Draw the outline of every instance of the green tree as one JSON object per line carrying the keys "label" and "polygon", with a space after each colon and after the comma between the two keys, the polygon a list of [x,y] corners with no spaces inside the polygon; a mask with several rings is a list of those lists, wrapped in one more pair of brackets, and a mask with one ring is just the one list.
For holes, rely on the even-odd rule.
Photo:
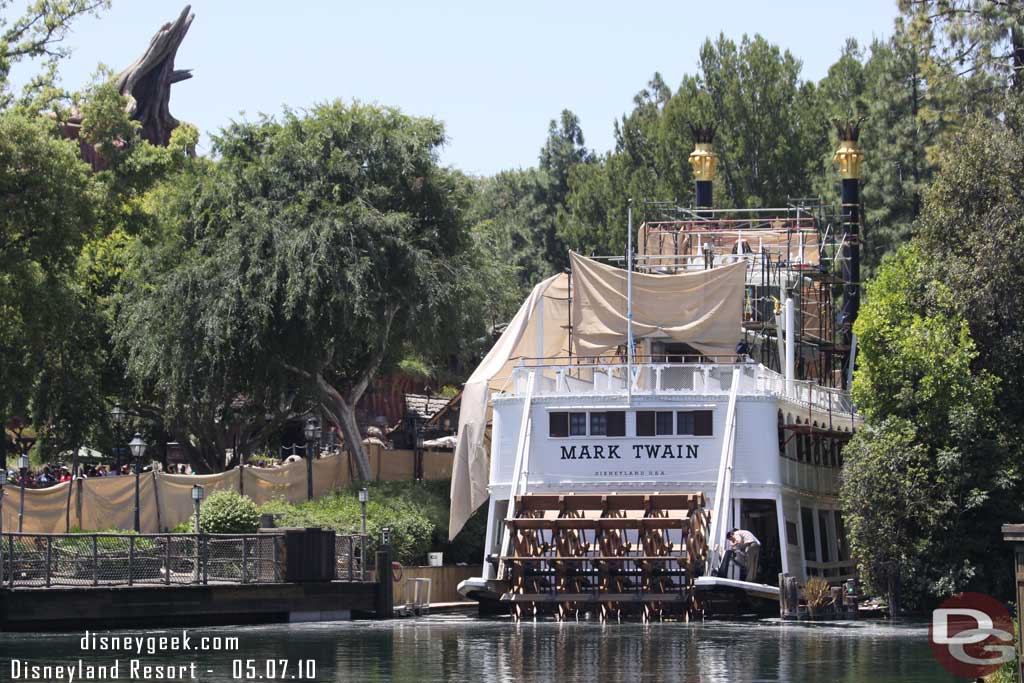
{"label": "green tree", "polygon": [[692,149],[691,124],[716,124],[715,150],[719,157],[719,174],[715,186],[715,204],[722,207],[784,206],[789,198],[810,194],[809,169],[820,163],[820,149],[807,142],[826,135],[827,121],[808,121],[808,114],[813,112],[814,88],[800,82],[800,61],[760,36],[745,37],[738,43],[721,36],[715,41],[707,40],[700,50],[699,72],[685,76],[674,94],[659,73],[634,97],[634,109],[615,123],[615,150],[588,163],[571,167],[564,214],[559,217],[559,236],[569,247],[580,251],[619,254],[624,251],[627,199],[633,198],[637,221],[656,215],[657,209],[645,200],[664,200],[685,205],[693,202],[693,179],[687,156]]}
{"label": "green tree", "polygon": [[854,554],[875,589],[900,596],[905,603],[915,605],[979,584],[991,587],[999,575],[990,552],[993,534],[999,531],[990,522],[1005,511],[1017,473],[997,435],[995,394],[999,380],[987,371],[974,369],[979,351],[947,285],[932,277],[918,247],[909,244],[884,261],[875,280],[867,288],[866,299],[854,328],[860,345],[852,396],[867,421],[846,448],[841,495],[850,522],[850,539]]}
{"label": "green tree", "polygon": [[[281,118],[233,124],[214,139],[219,160],[177,183],[159,218],[165,230],[160,242],[140,253],[141,267],[126,296],[117,334],[127,353],[130,372],[142,386],[154,388],[167,410],[196,436],[206,422],[229,410],[229,397],[264,387],[262,397],[294,395],[294,385],[340,430],[364,480],[370,476],[354,407],[379,371],[400,360],[406,341],[433,344],[462,289],[457,284],[468,277],[469,237],[463,223],[468,186],[462,176],[437,165],[437,151],[444,140],[443,126],[434,120],[406,116],[394,109],[336,102],[315,107],[303,116],[287,110]],[[207,437],[206,466],[219,468],[213,456],[224,451],[215,438]],[[209,407],[202,421],[188,414],[190,404]],[[189,397],[202,393],[205,400],[194,402]]]}
{"label": "green tree", "polygon": [[14,100],[7,83],[11,67],[18,62],[42,59],[45,63],[39,74],[29,86],[34,90],[53,87],[56,62],[70,54],[70,49],[62,45],[74,21],[82,16],[98,14],[100,10],[109,7],[109,0],[32,0],[22,5],[20,15],[12,17],[8,15],[11,0],[0,0],[0,110],[8,108]]}
{"label": "green tree", "polygon": [[29,415],[34,386],[39,384],[45,362],[61,359],[55,349],[71,343],[68,333],[84,313],[75,298],[72,274],[78,251],[94,230],[92,188],[86,167],[78,158],[76,145],[57,138],[51,122],[16,112],[0,112],[0,203],[4,208],[0,213],[0,384],[0,416],[4,423],[14,414]]}

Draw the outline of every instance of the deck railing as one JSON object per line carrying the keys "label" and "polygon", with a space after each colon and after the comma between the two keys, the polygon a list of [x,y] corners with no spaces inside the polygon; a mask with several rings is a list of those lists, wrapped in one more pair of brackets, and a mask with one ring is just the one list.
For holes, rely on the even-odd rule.
{"label": "deck railing", "polygon": [[[284,554],[284,535],[279,533],[237,534],[121,534],[99,533],[67,534],[34,534],[0,533],[0,588],[42,588],[56,586],[96,587],[146,585],[187,585],[280,583],[285,581]],[[336,535],[336,580],[363,581],[365,576],[362,558],[366,539],[361,535]]]}
{"label": "deck railing", "polygon": [[[631,393],[638,395],[727,395],[731,389],[733,370],[740,369],[740,395],[772,394],[786,397],[797,404],[839,417],[855,415],[855,410],[848,392],[804,380],[787,381],[783,375],[753,362],[737,362],[734,357],[727,357],[718,362],[641,362],[629,365],[618,360],[527,359],[514,368],[509,393],[522,396],[530,371],[539,371],[533,395],[602,394],[617,395]],[[631,373],[631,387],[626,387]]]}

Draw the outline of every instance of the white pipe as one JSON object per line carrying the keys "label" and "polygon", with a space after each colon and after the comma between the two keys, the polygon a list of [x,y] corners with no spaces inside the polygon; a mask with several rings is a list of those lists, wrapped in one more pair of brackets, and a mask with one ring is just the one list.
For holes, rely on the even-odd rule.
{"label": "white pipe", "polygon": [[852,389],[852,384],[857,348],[857,334],[851,334],[851,344],[848,363],[847,374],[847,381],[846,385],[847,389]]}
{"label": "white pipe", "polygon": [[727,411],[714,503],[712,525],[710,531],[711,546],[708,558],[707,574],[711,574],[717,570],[724,553],[730,506],[733,463],[735,449],[736,401],[740,377],[740,369],[734,369]]}
{"label": "white pipe", "polygon": [[[516,498],[526,492],[526,482],[524,476],[524,462],[528,462],[529,441],[531,432],[530,423],[532,419],[532,402],[537,370],[531,369],[528,375],[519,431],[512,479],[510,487],[509,502],[506,515],[506,522],[516,518]],[[507,523],[503,531],[500,557],[508,556],[511,545],[511,531]],[[505,578],[506,568],[503,560],[499,560],[498,578]]]}
{"label": "white pipe", "polygon": [[631,200],[629,200],[628,212],[627,243],[627,320],[628,336],[627,359],[627,395],[631,401],[633,379],[633,364],[635,351],[634,346],[632,300],[633,245],[632,208]]}
{"label": "white pipe", "polygon": [[792,396],[795,394],[794,386],[795,374],[795,318],[793,301],[791,297],[787,297],[785,301],[785,312],[786,352],[785,369],[786,389],[787,395]]}
{"label": "white pipe", "polygon": [[778,312],[775,317],[776,325],[776,338],[778,349],[778,356],[781,370],[781,374],[785,374],[785,360],[786,356],[784,338],[784,323],[785,317],[783,311],[780,306],[779,314]]}

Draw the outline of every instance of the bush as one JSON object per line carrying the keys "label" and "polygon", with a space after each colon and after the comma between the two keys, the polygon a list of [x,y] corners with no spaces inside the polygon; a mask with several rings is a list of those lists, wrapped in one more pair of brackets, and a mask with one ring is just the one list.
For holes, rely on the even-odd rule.
{"label": "bush", "polygon": [[813,615],[832,602],[830,587],[827,581],[818,577],[812,577],[807,582],[804,589],[805,597],[809,609]]}
{"label": "bush", "polygon": [[229,534],[252,533],[258,531],[260,514],[256,505],[250,498],[242,496],[236,492],[224,490],[216,492],[203,502],[200,509],[200,527],[203,532],[213,534]]}
{"label": "bush", "polygon": [[[449,505],[449,481],[428,481],[424,482],[374,482],[368,484],[370,501],[367,507],[368,553],[375,552],[379,544],[383,527],[390,527],[395,560],[405,565],[424,564],[429,551],[443,551],[447,563],[459,562],[478,563],[482,560],[486,517],[486,507],[473,517],[453,543],[447,540]],[[260,512],[278,514],[277,526],[314,527],[331,528],[342,534],[358,533],[361,528],[361,510],[357,495],[359,484],[349,489],[336,492],[319,500],[293,505],[281,500],[271,501],[260,508]]]}

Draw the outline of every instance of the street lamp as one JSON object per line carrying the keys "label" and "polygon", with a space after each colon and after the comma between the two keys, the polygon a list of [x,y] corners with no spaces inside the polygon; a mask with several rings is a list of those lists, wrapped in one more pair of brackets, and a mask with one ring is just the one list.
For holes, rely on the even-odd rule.
{"label": "street lamp", "polygon": [[21,533],[23,529],[24,506],[25,498],[25,482],[28,472],[30,464],[29,457],[26,453],[22,453],[19,458],[19,469],[20,497],[18,521],[18,532]]}
{"label": "street lamp", "polygon": [[362,531],[360,541],[360,572],[362,577],[365,570],[366,544],[367,522],[367,505],[369,498],[369,494],[368,489],[364,487],[358,493],[358,499],[361,505],[362,521]]}
{"label": "street lamp", "polygon": [[192,487],[191,494],[194,505],[195,513],[195,533],[197,537],[194,544],[194,566],[195,580],[198,585],[200,578],[201,552],[200,553],[201,540],[200,511],[201,503],[204,497],[204,488],[197,484]]}
{"label": "street lamp", "polygon": [[307,500],[313,500],[313,457],[314,449],[319,449],[319,442],[321,434],[321,429],[318,420],[314,417],[310,417],[307,421],[304,428],[304,434],[306,443],[307,465]]}
{"label": "street lamp", "polygon": [[145,452],[147,445],[138,432],[129,444],[130,453],[135,463],[134,515],[134,532],[140,533],[140,480],[141,460]]}
{"label": "street lamp", "polygon": [[2,528],[3,520],[3,514],[2,516],[3,504],[4,488],[7,483],[7,471],[5,465],[0,471],[0,536],[2,536],[3,526]]}
{"label": "street lamp", "polygon": [[362,534],[366,534],[367,505],[369,498],[368,489],[364,487],[358,493],[358,499],[361,505],[362,517]]}
{"label": "street lamp", "polygon": [[192,487],[192,491],[191,493],[195,511],[195,533],[200,534],[200,509],[201,503],[204,497],[204,488],[197,484]]}
{"label": "street lamp", "polygon": [[120,452],[118,444],[120,437],[121,429],[127,420],[127,413],[120,404],[115,404],[110,411],[111,420],[115,428],[113,436],[114,438],[115,464],[116,468],[120,466]]}

